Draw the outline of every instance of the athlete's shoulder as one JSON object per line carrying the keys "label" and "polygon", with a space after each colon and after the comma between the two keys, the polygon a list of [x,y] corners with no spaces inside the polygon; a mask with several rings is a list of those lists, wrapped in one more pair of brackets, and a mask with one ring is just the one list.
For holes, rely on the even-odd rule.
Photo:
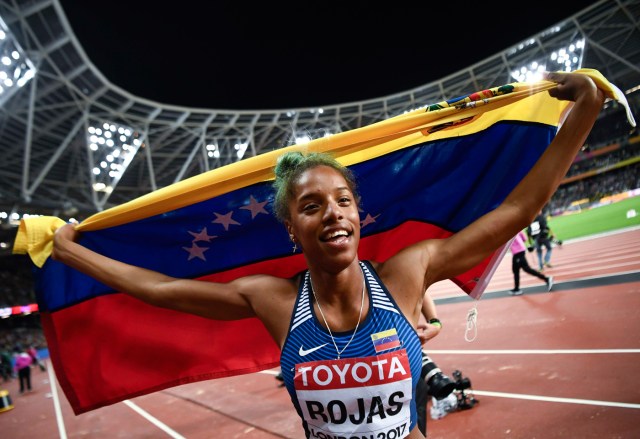
{"label": "athlete's shoulder", "polygon": [[247,298],[252,303],[262,303],[266,300],[278,300],[294,298],[297,292],[298,282],[296,277],[288,278],[284,278],[267,274],[255,274],[239,278],[233,281],[236,291]]}
{"label": "athlete's shoulder", "polygon": [[[248,283],[243,286],[247,299],[256,314],[265,326],[278,346],[282,346],[287,334],[289,322],[291,316],[294,308],[298,290],[298,283],[296,277],[290,278],[283,278],[274,276],[258,274],[244,279]],[[251,281],[256,282],[251,285]]]}

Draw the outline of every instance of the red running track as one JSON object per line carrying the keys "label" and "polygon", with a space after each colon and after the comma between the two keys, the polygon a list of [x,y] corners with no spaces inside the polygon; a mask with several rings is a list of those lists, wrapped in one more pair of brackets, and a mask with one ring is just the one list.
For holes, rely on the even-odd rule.
{"label": "red running track", "polygon": [[[506,291],[512,288],[511,255],[506,255],[480,301],[472,301],[449,282],[435,284],[430,291],[436,301],[444,329],[438,337],[430,342],[429,350],[434,361],[449,375],[457,368],[471,380],[473,394],[479,402],[473,409],[455,412],[439,420],[428,419],[428,438],[640,438],[640,304],[640,229],[563,244],[553,250],[552,268],[545,271],[556,279],[555,291],[548,294],[541,280],[521,273],[522,296],[511,297]],[[243,438],[303,438],[302,428],[285,389],[278,387],[273,371],[190,384],[151,394],[75,416],[58,386],[51,388],[51,373],[33,369],[33,392],[19,395],[16,379],[0,385],[0,389],[8,390],[14,408],[0,413],[0,437],[9,439],[84,438]],[[465,341],[467,311],[475,306],[478,312],[475,341]],[[628,274],[624,283],[612,283],[621,272]],[[534,267],[534,256],[531,252],[529,262]]]}

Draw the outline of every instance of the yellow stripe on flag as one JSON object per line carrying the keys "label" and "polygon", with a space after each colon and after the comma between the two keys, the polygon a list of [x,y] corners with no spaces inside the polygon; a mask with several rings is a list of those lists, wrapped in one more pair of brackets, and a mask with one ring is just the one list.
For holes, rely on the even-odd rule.
{"label": "yellow stripe on flag", "polygon": [[397,335],[397,332],[395,328],[393,328],[388,330],[376,333],[371,335],[372,340],[375,341],[383,338],[388,337],[395,335]]}

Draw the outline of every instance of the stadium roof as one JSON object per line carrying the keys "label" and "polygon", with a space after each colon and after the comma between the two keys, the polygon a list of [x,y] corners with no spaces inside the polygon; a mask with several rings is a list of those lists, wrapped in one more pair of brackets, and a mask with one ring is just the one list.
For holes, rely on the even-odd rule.
{"label": "stadium roof", "polygon": [[299,142],[305,136],[313,138],[360,127],[422,106],[490,87],[516,81],[516,75],[535,73],[538,65],[553,70],[580,65],[600,70],[610,81],[629,94],[628,98],[637,109],[638,91],[633,92],[640,84],[640,0],[602,0],[566,19],[496,54],[429,83],[402,92],[361,101],[303,108],[260,110],[237,110],[186,107],[161,103],[136,95],[111,83],[91,61],[73,32],[58,0],[18,0],[0,3],[0,28],[7,35],[0,47],[1,66],[9,73],[0,77],[0,198],[0,210],[18,215],[23,212],[53,214],[59,216],[91,213],[131,200],[156,189],[229,163]]}
{"label": "stadium roof", "polygon": [[185,0],[177,7],[163,8],[149,7],[149,1],[110,0],[107,8],[76,0],[60,0],[70,26],[90,60],[113,83],[135,95],[159,102],[183,106],[242,110],[307,107],[357,101],[393,94],[418,87],[476,63],[563,20],[595,2],[591,0],[573,0],[569,2],[542,0],[517,5],[507,0],[486,0],[474,3],[439,2],[436,14],[427,2],[405,2],[398,5],[374,4],[365,0],[306,2],[287,0],[253,3],[248,15],[245,3],[234,0],[199,1]]}

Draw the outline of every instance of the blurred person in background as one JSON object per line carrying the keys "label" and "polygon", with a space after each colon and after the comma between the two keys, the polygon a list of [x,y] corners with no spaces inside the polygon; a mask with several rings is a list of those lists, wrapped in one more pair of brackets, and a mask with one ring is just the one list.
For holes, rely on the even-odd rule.
{"label": "blurred person in background", "polygon": [[16,348],[14,352],[14,361],[15,359],[14,370],[17,372],[20,384],[20,394],[23,394],[25,390],[32,391],[31,380],[31,366],[33,361],[30,355],[26,352],[20,348]]}
{"label": "blurred person in background", "polygon": [[12,370],[12,357],[10,351],[7,346],[3,346],[0,352],[0,376],[2,376],[4,382],[8,382],[13,375]]}
{"label": "blurred person in background", "polygon": [[552,253],[551,233],[546,216],[543,210],[540,211],[533,221],[527,228],[528,239],[535,249],[538,257],[539,269],[541,272],[546,267],[551,268],[550,260]]}
{"label": "blurred person in background", "polygon": [[32,359],[32,363],[33,365],[37,365],[40,369],[41,371],[45,371],[46,369],[45,365],[43,363],[40,359],[38,355],[37,348],[36,350],[35,346],[31,345],[28,349],[27,352]]}
{"label": "blurred person in background", "polygon": [[512,268],[514,279],[514,288],[510,292],[511,295],[521,295],[522,291],[520,288],[520,269],[531,275],[539,278],[547,284],[547,291],[551,291],[553,284],[553,276],[546,276],[542,273],[531,268],[528,263],[526,256],[526,252],[527,248],[526,243],[527,238],[524,232],[520,231],[514,238],[510,246],[510,250],[512,254]]}

